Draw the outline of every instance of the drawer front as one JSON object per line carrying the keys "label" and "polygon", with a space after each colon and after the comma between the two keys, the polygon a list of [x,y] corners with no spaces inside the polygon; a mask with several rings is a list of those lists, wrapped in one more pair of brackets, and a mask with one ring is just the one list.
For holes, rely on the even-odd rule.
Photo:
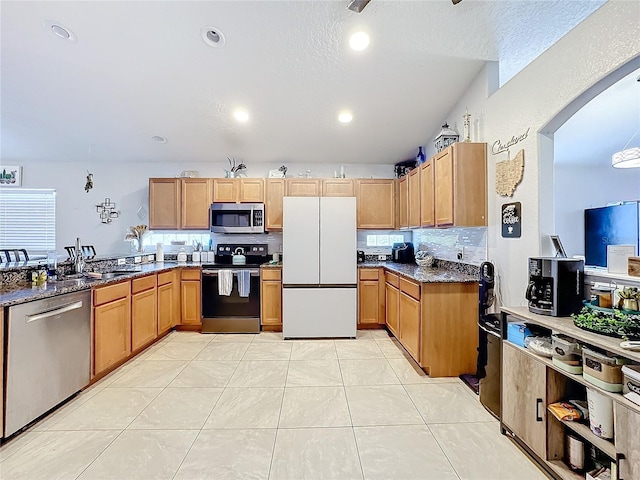
{"label": "drawer front", "polygon": [[379,273],[378,268],[361,268],[357,271],[359,271],[359,279],[362,280],[378,280],[379,278]]}
{"label": "drawer front", "polygon": [[201,276],[201,270],[199,269],[186,269],[186,268],[182,270],[181,277],[182,280],[200,280]]}
{"label": "drawer front", "polygon": [[390,284],[396,287],[397,289],[399,286],[399,278],[398,276],[394,274],[389,272],[385,272],[385,281]]}
{"label": "drawer front", "polygon": [[132,289],[131,287],[132,295],[146,290],[152,289],[156,287],[156,274],[152,275],[149,275],[141,278],[137,278],[132,280]]}
{"label": "drawer front", "polygon": [[415,299],[420,301],[420,285],[416,283],[410,281],[400,277],[400,287],[401,291],[405,293]]}
{"label": "drawer front", "polygon": [[277,281],[281,280],[282,274],[282,270],[279,268],[263,268],[261,274],[262,272],[262,280],[267,281],[271,280],[276,281]]}
{"label": "drawer front", "polygon": [[102,287],[95,288],[93,292],[93,302],[94,306],[100,305],[124,298],[129,295],[130,287],[130,281],[128,281]]}
{"label": "drawer front", "polygon": [[159,273],[158,276],[157,282],[158,286],[167,284],[172,282],[174,278],[174,271],[169,271],[167,272]]}

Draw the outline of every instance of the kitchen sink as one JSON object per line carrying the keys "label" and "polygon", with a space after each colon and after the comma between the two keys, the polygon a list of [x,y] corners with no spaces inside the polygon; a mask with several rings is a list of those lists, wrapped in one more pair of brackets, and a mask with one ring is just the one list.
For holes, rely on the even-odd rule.
{"label": "kitchen sink", "polygon": [[102,273],[100,278],[103,279],[111,279],[117,277],[123,276],[128,274],[124,272],[109,272],[107,273]]}

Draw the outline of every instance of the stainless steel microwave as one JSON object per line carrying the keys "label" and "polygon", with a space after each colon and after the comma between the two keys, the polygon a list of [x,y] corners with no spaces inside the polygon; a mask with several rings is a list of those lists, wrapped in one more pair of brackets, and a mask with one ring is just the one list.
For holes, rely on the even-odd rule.
{"label": "stainless steel microwave", "polygon": [[210,229],[212,233],[265,233],[264,203],[212,203],[210,209]]}

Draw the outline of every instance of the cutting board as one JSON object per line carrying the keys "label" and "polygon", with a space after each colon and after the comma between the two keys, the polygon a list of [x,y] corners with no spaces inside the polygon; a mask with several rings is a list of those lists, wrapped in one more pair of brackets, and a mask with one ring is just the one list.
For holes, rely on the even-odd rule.
{"label": "cutting board", "polygon": [[640,277],[640,257],[629,257],[628,262],[628,275],[633,276]]}

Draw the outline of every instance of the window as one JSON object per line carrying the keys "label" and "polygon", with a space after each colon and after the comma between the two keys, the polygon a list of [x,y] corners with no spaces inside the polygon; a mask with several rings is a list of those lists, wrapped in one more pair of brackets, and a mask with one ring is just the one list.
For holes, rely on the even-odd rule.
{"label": "window", "polygon": [[56,191],[49,189],[18,189],[2,188],[0,192],[0,248],[23,248],[27,250],[30,256],[35,253],[44,253],[56,250],[55,220],[55,209]]}
{"label": "window", "polygon": [[403,234],[388,234],[378,235],[372,234],[374,235],[367,235],[367,247],[376,247],[374,246],[383,247],[392,247],[394,243],[400,243],[405,242],[405,238]]}

